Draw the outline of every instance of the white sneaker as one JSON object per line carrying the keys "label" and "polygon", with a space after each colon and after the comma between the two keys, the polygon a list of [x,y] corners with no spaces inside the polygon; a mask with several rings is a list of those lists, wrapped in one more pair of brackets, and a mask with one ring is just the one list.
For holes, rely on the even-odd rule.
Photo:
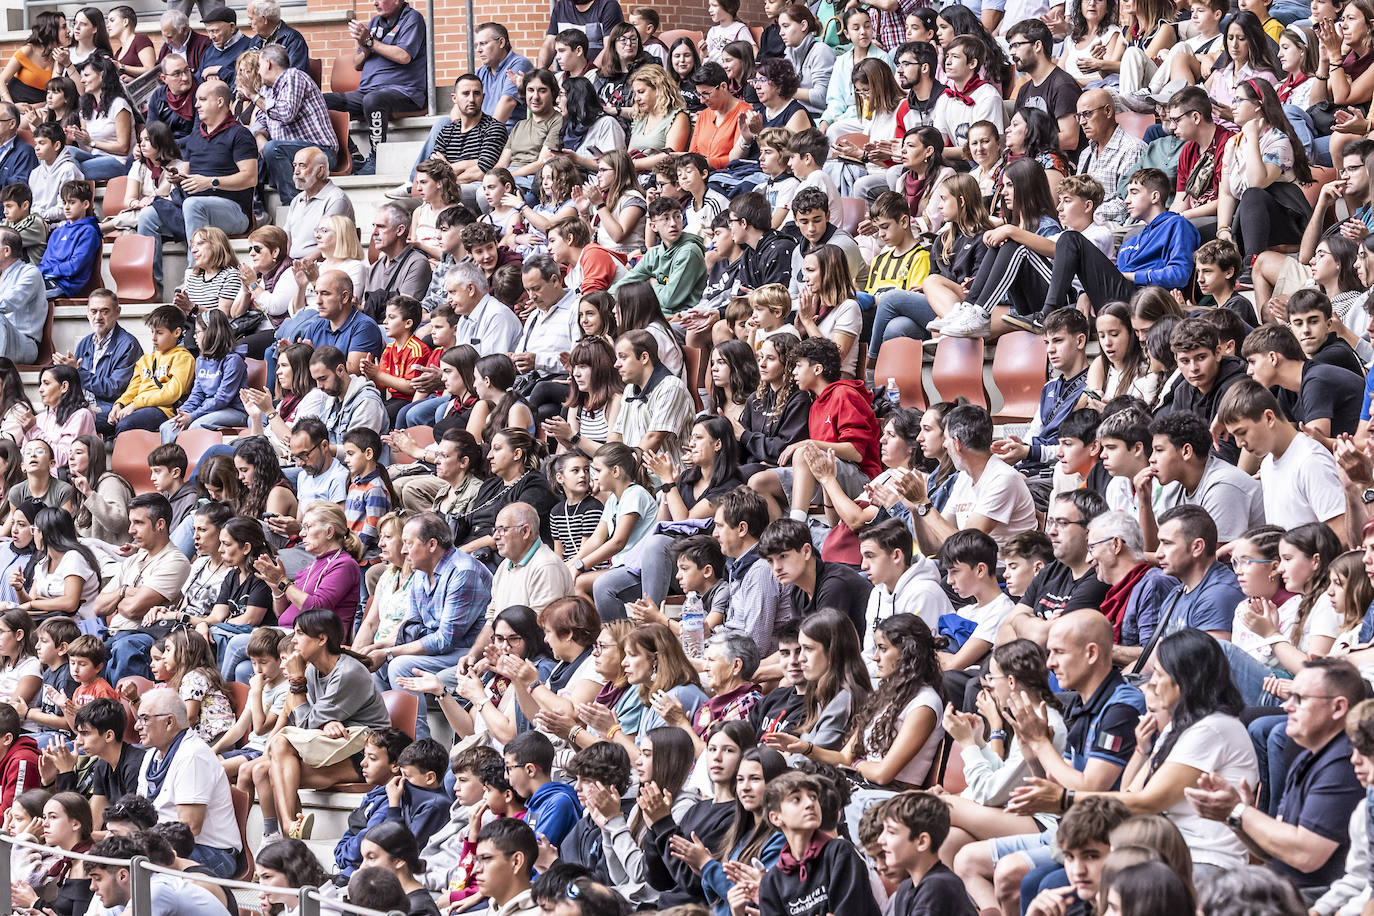
{"label": "white sneaker", "polygon": [[944,327],[951,319],[955,315],[965,308],[965,303],[960,303],[947,315],[933,319],[926,324],[926,329],[933,332],[942,331]]}
{"label": "white sneaker", "polygon": [[405,200],[411,198],[412,194],[412,188],[410,182],[404,182],[384,193],[388,199],[398,200]]}
{"label": "white sneaker", "polygon": [[272,843],[284,839],[282,832],[275,832],[273,833],[264,835],[261,840],[261,844],[260,848],[264,848]]}
{"label": "white sneaker", "polygon": [[943,336],[952,337],[977,338],[990,336],[990,316],[975,306],[965,304],[946,318],[939,330]]}

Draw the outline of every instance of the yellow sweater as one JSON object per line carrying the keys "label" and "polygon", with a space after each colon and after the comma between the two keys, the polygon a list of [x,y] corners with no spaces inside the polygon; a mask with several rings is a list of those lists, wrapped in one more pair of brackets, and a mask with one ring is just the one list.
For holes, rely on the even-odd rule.
{"label": "yellow sweater", "polygon": [[188,350],[179,345],[165,353],[153,352],[144,354],[137,362],[130,383],[116,402],[133,408],[158,407],[170,418],[174,413],[174,409],[190,392],[194,381],[195,359]]}

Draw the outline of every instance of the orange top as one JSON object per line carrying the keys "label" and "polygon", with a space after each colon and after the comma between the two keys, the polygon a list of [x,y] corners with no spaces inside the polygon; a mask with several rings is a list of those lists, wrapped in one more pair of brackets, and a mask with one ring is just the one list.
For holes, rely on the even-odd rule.
{"label": "orange top", "polygon": [[47,84],[53,77],[53,71],[49,69],[44,69],[33,63],[21,50],[15,50],[14,58],[19,64],[19,70],[16,77],[23,84],[41,91],[46,90]]}
{"label": "orange top", "polygon": [[731,152],[738,137],[738,120],[740,115],[753,111],[748,103],[740,100],[718,125],[713,112],[708,109],[698,113],[696,126],[688,151],[699,153],[706,157],[711,169],[720,169],[729,165]]}

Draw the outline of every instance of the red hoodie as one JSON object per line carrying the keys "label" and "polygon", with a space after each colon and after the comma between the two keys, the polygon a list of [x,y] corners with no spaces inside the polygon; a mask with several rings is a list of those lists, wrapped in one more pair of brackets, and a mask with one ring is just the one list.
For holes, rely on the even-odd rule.
{"label": "red hoodie", "polygon": [[881,473],[880,446],[881,428],[871,406],[871,396],[861,380],[839,380],[828,385],[812,404],[808,416],[808,438],[822,442],[847,442],[855,446],[860,455],[859,468],[871,479]]}
{"label": "red hoodie", "polygon": [[13,742],[0,763],[0,810],[8,811],[15,797],[28,789],[41,785],[38,768],[39,752],[35,739],[27,735],[20,735]]}

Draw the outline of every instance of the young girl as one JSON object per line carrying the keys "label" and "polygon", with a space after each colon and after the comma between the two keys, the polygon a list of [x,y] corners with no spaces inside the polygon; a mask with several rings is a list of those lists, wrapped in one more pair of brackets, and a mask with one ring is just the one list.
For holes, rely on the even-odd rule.
{"label": "young girl", "polygon": [[[843,194],[851,188],[854,195],[866,199],[873,189],[885,190],[888,186],[887,170],[899,157],[901,145],[896,142],[898,126],[896,116],[897,109],[905,97],[892,72],[891,63],[873,57],[861,61],[853,68],[852,81],[858,120],[858,130],[869,138],[866,144],[858,145],[843,136],[834,141],[836,148],[846,159],[859,160],[859,165],[836,158],[828,161],[827,168],[833,164],[844,166],[838,172],[832,169],[829,173],[836,178]],[[939,175],[939,156],[936,156],[935,171]]]}
{"label": "young girl", "polygon": [[671,69],[671,75],[677,83],[688,112],[694,115],[705,107],[691,78],[696,68],[700,66],[702,61],[697,46],[685,36],[674,41],[669,50],[669,62]]}
{"label": "young girl", "polygon": [[614,365],[614,352],[601,337],[589,337],[577,342],[570,356],[572,385],[565,406],[570,409],[568,419],[556,415],[542,424],[546,437],[552,435],[564,450],[571,448],[596,449],[606,442],[615,425],[621,405],[623,386]]}
{"label": "young girl", "polygon": [[190,394],[172,417],[162,423],[160,429],[161,441],[165,444],[174,442],[181,431],[188,428],[209,429],[247,426],[247,417],[238,393],[245,386],[246,361],[234,348],[234,332],[225,314],[217,309],[203,309],[196,318],[196,338],[200,353],[196,360],[194,385]]}
{"label": "young girl", "polygon": [[436,410],[434,423],[436,440],[451,428],[466,429],[473,410],[478,402],[475,373],[478,356],[476,350],[470,345],[464,344],[447,349],[440,359],[441,378],[443,389],[441,393],[446,402]]}
{"label": "young girl", "polygon": [[1090,366],[1087,386],[1090,390],[1102,393],[1104,401],[1127,394],[1150,403],[1157,389],[1158,380],[1149,370],[1149,361],[1138,338],[1131,325],[1131,308],[1126,302],[1111,302],[1098,309],[1095,321],[1101,354]]}
{"label": "young girl", "polygon": [[1009,156],[1016,158],[1028,157],[1036,160],[1045,168],[1050,185],[1052,197],[1059,200],[1059,183],[1066,175],[1073,174],[1073,169],[1059,149],[1058,130],[1056,122],[1043,110],[1028,107],[1016,111],[1009,122],[1006,134],[1006,145]]}
{"label": "young girl", "polygon": [[578,327],[583,340],[590,338],[601,338],[613,348],[618,334],[618,327],[616,319],[616,301],[614,296],[608,292],[601,290],[585,294],[581,299],[578,308]]}
{"label": "young girl", "polygon": [[845,255],[837,246],[824,245],[803,258],[803,280],[798,307],[798,323],[804,335],[810,337],[826,337],[838,346],[841,358],[841,377],[850,379],[855,378],[859,349],[855,345],[862,330],[862,315],[856,299],[856,293]]}
{"label": "young girl", "polygon": [[520,195],[514,178],[508,169],[498,167],[483,175],[482,190],[489,209],[480,219],[495,225],[502,235],[501,246],[506,247],[514,247],[514,237],[523,229],[519,216],[518,208],[511,205],[511,197],[519,201]]}
{"label": "young girl", "polygon": [[36,628],[28,612],[14,607],[0,614],[0,699],[8,702],[17,699],[23,700],[26,704],[35,705],[35,700],[42,685],[42,667],[35,653]]}
{"label": "young girl", "polygon": [[764,798],[767,784],[787,771],[786,760],[777,752],[765,747],[755,747],[743,752],[735,778],[735,813],[724,837],[712,855],[705,845],[676,839],[672,843],[673,854],[700,873],[705,896],[712,908],[712,916],[729,916],[727,896],[734,883],[726,874],[724,863],[752,863],[757,860],[767,869],[775,865],[784,845],[784,837],[764,814]]}
{"label": "young girl", "polygon": [[759,382],[758,362],[752,348],[743,341],[733,338],[716,345],[712,352],[709,368],[709,396],[712,411],[726,418],[737,430],[741,430],[740,421],[748,396],[757,389]]}
{"label": "young girl", "polygon": [[489,443],[496,432],[509,427],[530,430],[533,426],[533,415],[525,400],[513,388],[517,373],[513,362],[509,356],[499,353],[481,357],[475,364],[475,393],[478,399],[467,421],[467,430],[480,442]]}
{"label": "young girl", "polygon": [[[223,733],[234,725],[236,717],[225,691],[223,679],[216,665],[213,653],[205,639],[191,629],[173,629],[153,650],[153,663],[158,680],[177,692],[186,704],[188,724],[209,744],[213,745]],[[136,708],[138,699],[129,697],[125,695]]]}
{"label": "young girl", "polygon": [[806,437],[810,395],[798,389],[793,374],[795,363],[794,351],[800,341],[793,333],[770,335],[758,347],[759,388],[749,395],[740,419],[741,473],[747,478],[757,472],[776,465],[781,452],[788,446]]}
{"label": "young girl", "polygon": [[42,619],[54,615],[68,615],[81,621],[94,618],[94,602],[99,591],[100,563],[93,551],[80,542],[72,516],[63,510],[44,507],[33,522],[36,543],[40,552],[33,570],[32,589],[16,588],[20,609]]}
{"label": "young girl", "polygon": [[64,128],[69,125],[79,124],[79,92],[75,83],[67,76],[55,76],[46,82],[44,104],[33,107],[23,113],[22,120],[25,127],[32,130],[42,123],[53,122]]}
{"label": "young girl", "polygon": [[551,488],[563,497],[550,514],[550,525],[554,538],[552,547],[562,561],[567,562],[579,553],[587,539],[594,535],[599,524],[604,504],[591,493],[590,459],[578,447],[555,456],[549,467]]}
{"label": "young girl", "polygon": [[850,44],[850,53],[838,53],[827,93],[827,104],[816,125],[821,132],[837,135],[861,130],[861,117],[855,97],[854,74],[860,62],[872,57],[891,65],[890,54],[874,42],[874,31],[871,15],[867,7],[849,7],[843,14],[844,32]]}
{"label": "young girl", "polygon": [[1316,101],[1314,94],[1321,84],[1320,80],[1313,78],[1317,71],[1321,46],[1315,34],[1310,27],[1296,24],[1284,30],[1279,40],[1277,60],[1284,76],[1275,88],[1281,103],[1307,109]]}
{"label": "young girl", "polygon": [[573,192],[574,205],[594,229],[596,243],[612,251],[628,255],[644,250],[645,217],[647,202],[639,189],[634,167],[627,153],[621,150],[611,150],[601,157],[594,177]]}
{"label": "young girl", "polygon": [[706,60],[722,64],[722,51],[728,43],[735,41],[743,41],[753,45],[754,41],[750,28],[737,18],[741,5],[739,0],[708,0],[708,14],[713,24],[705,36],[702,47],[702,52]]}
{"label": "young girl", "polygon": [[592,600],[592,585],[601,572],[595,568],[608,560],[614,564],[622,564],[627,553],[654,528],[658,513],[658,502],[650,490],[651,483],[636,449],[621,443],[608,443],[597,450],[591,465],[595,489],[605,496],[605,503],[600,521],[595,531],[568,563],[576,578],[577,588],[588,600]]}
{"label": "young girl", "polygon": [[1374,598],[1374,586],[1363,568],[1363,550],[1351,550],[1342,554],[1331,563],[1329,569],[1330,584],[1328,588],[1327,596],[1340,619],[1342,628],[1334,643],[1330,655],[1335,656],[1348,656],[1359,642],[1358,636],[1365,612]]}
{"label": "young girl", "polygon": [[752,105],[756,104],[758,100],[754,78],[756,72],[755,47],[751,40],[747,41],[732,41],[727,43],[722,50],[720,62],[727,74],[727,87],[732,95]]}
{"label": "young girl", "polygon": [[1070,32],[1059,61],[1060,67],[1084,87],[1100,82],[1105,76],[1102,64],[1107,61],[1118,63],[1124,53],[1125,45],[1117,19],[1116,0],[1076,0],[1069,5]]}
{"label": "young girl", "polygon": [[581,171],[568,156],[555,156],[546,163],[540,171],[539,188],[540,203],[534,207],[529,206],[514,193],[503,199],[507,205],[515,208],[527,230],[517,234],[515,240],[522,256],[547,252],[547,230],[563,220],[576,214],[577,210],[573,199],[574,192],[581,182]]}
{"label": "young girl", "polygon": [[825,107],[828,88],[835,62],[835,52],[820,39],[821,27],[816,17],[808,7],[799,3],[789,3],[776,17],[785,48],[784,56],[793,66],[801,82],[795,97],[815,116],[821,114]]}
{"label": "young girl", "polygon": [[368,554],[376,554],[380,521],[399,501],[387,470],[378,463],[384,447],[380,434],[368,427],[354,427],[343,436],[343,459],[351,475],[344,508],[350,529],[358,536]]}
{"label": "young girl", "polygon": [[181,157],[180,149],[169,127],[161,121],[152,121],[145,125],[140,134],[133,165],[129,171],[125,204],[121,212],[105,217],[100,226],[104,233],[113,230],[130,231],[136,228],[139,212],[152,205],[155,198],[170,198],[176,187],[171,180],[173,172],[186,173],[186,166]]}
{"label": "young girl", "polygon": [[402,530],[409,513],[402,511],[393,511],[384,515],[378,523],[378,552],[383,565],[382,571],[370,593],[364,618],[353,641],[353,648],[362,656],[375,649],[393,646],[399,627],[407,612],[406,596],[415,573],[402,542]]}
{"label": "young girl", "polygon": [[1365,308],[1368,286],[1361,282],[1357,268],[1358,243],[1340,235],[1334,235],[1318,243],[1310,264],[1313,283],[1325,293],[1331,302],[1332,315],[1340,321],[1333,324],[1333,330],[1355,350],[1362,363],[1368,363],[1374,356],[1368,337],[1369,316]]}
{"label": "young girl", "polygon": [[461,202],[461,190],[452,167],[442,159],[429,159],[416,167],[415,189],[422,201],[412,216],[410,242],[436,261],[443,257],[441,234],[437,228],[438,213]]}
{"label": "young girl", "polygon": [[43,87],[60,71],[59,54],[65,53],[70,39],[65,13],[53,10],[35,14],[31,33],[0,71],[0,98],[27,107],[44,101]]}

